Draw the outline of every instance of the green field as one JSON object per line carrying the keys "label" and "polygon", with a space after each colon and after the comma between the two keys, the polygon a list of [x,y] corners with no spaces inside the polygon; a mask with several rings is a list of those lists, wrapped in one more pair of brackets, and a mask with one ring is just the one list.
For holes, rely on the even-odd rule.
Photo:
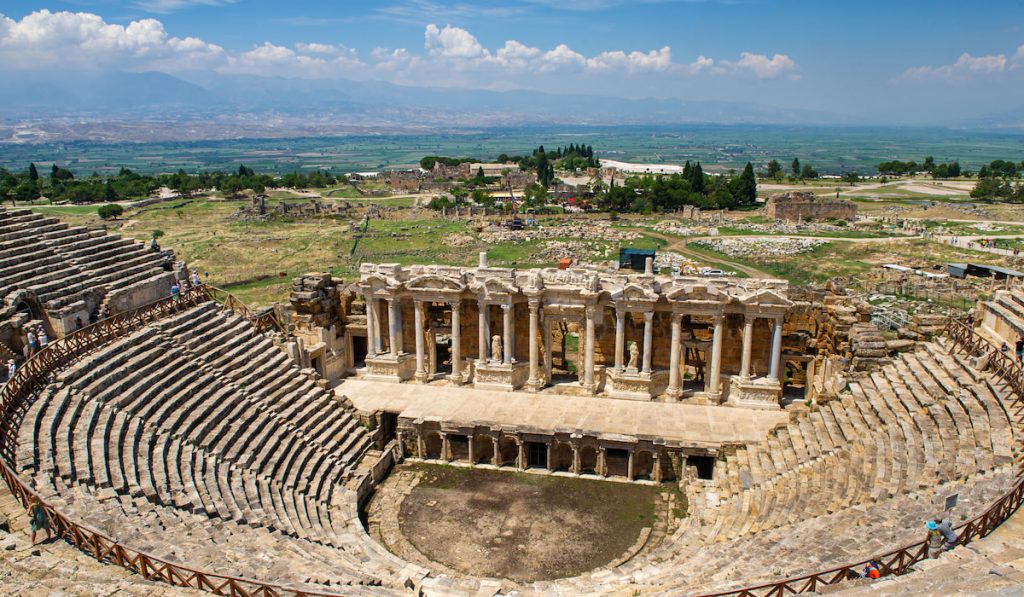
{"label": "green field", "polygon": [[[786,165],[795,156],[824,174],[854,171],[874,175],[877,163],[894,159],[920,159],[931,154],[938,163],[957,159],[965,168],[974,169],[994,159],[1020,160],[1024,152],[1024,135],[1016,133],[956,131],[944,129],[743,125],[680,125],[656,127],[641,126],[589,127],[576,126],[503,128],[423,135],[394,135],[157,143],[100,143],[90,142],[2,145],[0,168],[21,169],[31,161],[46,167],[54,160],[81,175],[113,172],[122,166],[148,173],[165,173],[184,169],[190,172],[235,169],[240,162],[261,172],[275,173],[320,168],[346,172],[415,166],[423,155],[470,156],[490,160],[501,153],[524,154],[542,144],[549,148],[574,142],[590,144],[601,158],[648,163],[681,163],[686,160],[701,161],[706,170],[719,171],[741,167],[748,161],[761,166],[774,157]],[[349,198],[347,190],[336,196]],[[890,194],[903,197],[898,189]]]}

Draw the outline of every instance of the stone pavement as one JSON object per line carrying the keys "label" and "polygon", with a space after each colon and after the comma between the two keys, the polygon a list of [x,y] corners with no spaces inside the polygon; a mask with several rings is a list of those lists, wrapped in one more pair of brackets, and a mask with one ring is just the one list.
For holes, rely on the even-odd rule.
{"label": "stone pavement", "polygon": [[751,410],[718,406],[581,397],[543,393],[492,391],[446,386],[403,384],[346,379],[334,389],[337,394],[347,396],[358,410],[363,412],[384,411],[398,413],[402,417],[468,424],[502,426],[543,434],[558,431],[580,431],[588,434],[609,435],[664,439],[668,444],[686,447],[716,448],[723,443],[763,443],[771,430],[788,422],[790,416],[784,411]]}

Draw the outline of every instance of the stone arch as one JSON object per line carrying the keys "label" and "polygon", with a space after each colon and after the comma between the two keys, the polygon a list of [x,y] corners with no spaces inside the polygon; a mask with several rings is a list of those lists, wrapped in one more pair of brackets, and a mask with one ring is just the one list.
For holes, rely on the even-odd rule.
{"label": "stone arch", "polygon": [[423,457],[426,459],[442,459],[442,440],[440,434],[434,431],[426,433],[424,440],[424,453]]}
{"label": "stone arch", "polygon": [[499,442],[498,466],[517,466],[519,448],[518,443],[514,437],[506,436],[502,436]]}
{"label": "stone arch", "polygon": [[598,454],[596,448],[588,446],[580,449],[580,474],[597,474]]}
{"label": "stone arch", "polygon": [[652,480],[654,477],[654,458],[652,452],[645,450],[635,452],[634,459],[634,478],[639,479]]}
{"label": "stone arch", "polygon": [[556,442],[553,447],[554,451],[552,459],[553,470],[568,472],[572,470],[573,462],[573,453],[572,446],[566,443]]}

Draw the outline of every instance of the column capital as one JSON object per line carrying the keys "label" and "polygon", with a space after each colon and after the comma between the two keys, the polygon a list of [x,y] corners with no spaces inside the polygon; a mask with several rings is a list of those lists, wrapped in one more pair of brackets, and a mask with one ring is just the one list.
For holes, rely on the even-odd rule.
{"label": "column capital", "polygon": [[645,322],[649,322],[653,320],[654,313],[653,309],[652,311],[645,311],[644,314]]}
{"label": "column capital", "polygon": [[506,303],[507,304],[502,304],[500,305],[501,307],[504,311],[509,311],[512,307],[514,305],[510,304]]}
{"label": "column capital", "polygon": [[531,311],[537,312],[541,306],[542,300],[538,297],[532,297],[528,299],[528,306]]}

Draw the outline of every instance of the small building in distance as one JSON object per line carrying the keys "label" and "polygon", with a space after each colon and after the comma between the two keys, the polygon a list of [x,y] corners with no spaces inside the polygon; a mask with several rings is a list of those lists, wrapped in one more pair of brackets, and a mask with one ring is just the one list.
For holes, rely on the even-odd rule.
{"label": "small building in distance", "polygon": [[793,191],[772,196],[768,198],[766,205],[766,215],[774,220],[803,221],[837,219],[852,221],[856,216],[856,205],[852,201],[818,197],[812,193]]}

